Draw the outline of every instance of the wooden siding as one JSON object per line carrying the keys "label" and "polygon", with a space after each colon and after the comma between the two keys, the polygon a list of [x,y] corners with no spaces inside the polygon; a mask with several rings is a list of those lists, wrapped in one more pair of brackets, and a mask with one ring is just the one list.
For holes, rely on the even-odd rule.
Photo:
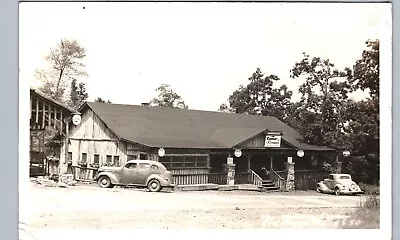
{"label": "wooden siding", "polygon": [[[118,139],[118,138],[90,108],[82,114],[82,120],[80,124],[76,126],[72,124],[70,124],[68,152],[72,152],[72,166],[78,166],[82,159],[82,153],[87,153],[87,162],[89,166],[94,163],[94,155],[99,154],[99,166],[106,165],[107,155],[118,156],[121,165],[126,163],[127,159],[126,143]],[[64,142],[60,152],[60,158],[62,165],[61,172],[66,172],[65,149]],[[81,169],[80,171],[85,171]]]}
{"label": "wooden siding", "polygon": [[[127,160],[125,144],[123,142],[117,141],[105,140],[101,141],[85,140],[70,140],[69,150],[72,154],[72,165],[76,167],[81,160],[82,153],[87,153],[87,163],[90,164],[94,163],[94,155],[97,154],[99,155],[99,161],[100,165],[106,165],[106,156],[109,155],[115,156],[119,156],[120,163],[122,164],[126,163]],[[61,154],[63,160],[64,158],[64,148],[61,148]]]}
{"label": "wooden siding", "polygon": [[118,140],[118,138],[103,122],[90,108],[81,115],[82,119],[80,124],[76,126],[71,124],[70,126],[70,130],[69,134],[70,138],[84,139],[107,140]]}

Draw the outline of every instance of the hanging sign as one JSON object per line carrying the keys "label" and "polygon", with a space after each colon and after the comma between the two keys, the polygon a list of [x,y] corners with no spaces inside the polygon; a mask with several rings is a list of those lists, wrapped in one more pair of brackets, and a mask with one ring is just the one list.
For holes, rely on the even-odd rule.
{"label": "hanging sign", "polygon": [[163,157],[165,154],[165,150],[162,148],[161,147],[158,151],[158,155],[161,157]]}
{"label": "hanging sign", "polygon": [[263,146],[268,147],[280,147],[281,143],[281,136],[273,135],[266,135],[265,141],[265,145]]}
{"label": "hanging sign", "polygon": [[242,153],[240,149],[236,149],[234,153],[235,157],[239,158],[240,157],[242,156]]}
{"label": "hanging sign", "polygon": [[297,153],[298,158],[299,157],[303,157],[304,155],[304,151],[302,150],[298,150]]}
{"label": "hanging sign", "polygon": [[81,116],[77,114],[72,117],[72,121],[74,125],[79,125],[81,122]]}

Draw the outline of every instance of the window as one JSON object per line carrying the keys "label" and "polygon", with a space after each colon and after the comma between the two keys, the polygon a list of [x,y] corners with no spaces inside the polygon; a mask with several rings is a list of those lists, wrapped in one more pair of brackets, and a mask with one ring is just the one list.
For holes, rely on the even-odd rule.
{"label": "window", "polygon": [[82,162],[83,163],[87,163],[87,153],[82,153],[81,163]]}
{"label": "window", "polygon": [[127,157],[127,161],[132,160],[137,160],[137,155],[128,155]]}
{"label": "window", "polygon": [[99,164],[99,154],[94,154],[94,164]]}
{"label": "window", "polygon": [[195,162],[197,162],[196,166],[199,167],[207,167],[207,156],[197,156],[197,161]]}
{"label": "window", "polygon": [[140,163],[139,165],[139,169],[149,169],[150,168],[150,164],[148,163]]}
{"label": "window", "polygon": [[182,167],[180,168],[184,167],[184,157],[182,156],[173,156],[171,162],[171,167]]}
{"label": "window", "polygon": [[112,156],[110,155],[106,155],[106,162],[107,166],[111,166],[112,162]]}
{"label": "window", "polygon": [[340,176],[340,179],[350,179],[350,177],[348,176]]}
{"label": "window", "polygon": [[196,167],[196,156],[185,156],[184,161],[184,166],[187,167]]}
{"label": "window", "polygon": [[167,156],[161,157],[159,158],[159,162],[163,164],[167,169],[170,168],[203,168],[208,166],[208,157],[205,155],[201,155],[197,156],[196,155],[192,156]]}
{"label": "window", "polygon": [[171,157],[169,156],[165,156],[163,157],[159,157],[159,162],[163,164],[166,168],[170,168],[171,166]]}
{"label": "window", "polygon": [[68,162],[72,162],[72,152],[68,152]]}
{"label": "window", "polygon": [[114,159],[113,166],[120,166],[119,156],[114,156]]}
{"label": "window", "polygon": [[148,159],[148,155],[146,154],[140,154],[140,160],[147,160]]}
{"label": "window", "polygon": [[127,163],[125,166],[125,168],[131,169],[135,169],[137,167],[137,163]]}

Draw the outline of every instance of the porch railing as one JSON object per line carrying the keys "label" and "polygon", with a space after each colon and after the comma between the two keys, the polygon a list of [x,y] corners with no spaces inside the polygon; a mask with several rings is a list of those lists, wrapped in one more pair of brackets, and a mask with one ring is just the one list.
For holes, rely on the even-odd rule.
{"label": "porch railing", "polygon": [[183,185],[200,184],[204,184],[208,183],[209,175],[208,173],[192,173],[190,174],[174,174],[173,177],[174,184],[179,185]]}
{"label": "porch railing", "polygon": [[274,182],[276,187],[280,190],[284,190],[285,188],[285,182],[286,182],[284,178],[277,173],[277,172],[272,169],[271,170],[269,176]]}
{"label": "porch railing", "polygon": [[250,184],[257,185],[257,186],[261,186],[262,184],[263,179],[256,173],[252,170],[250,170]]}
{"label": "porch railing", "polygon": [[248,172],[236,172],[235,175],[235,184],[248,184],[249,182],[250,173]]}
{"label": "porch railing", "polygon": [[216,184],[223,185],[227,183],[227,174],[225,173],[209,173],[208,176],[208,183],[212,183]]}

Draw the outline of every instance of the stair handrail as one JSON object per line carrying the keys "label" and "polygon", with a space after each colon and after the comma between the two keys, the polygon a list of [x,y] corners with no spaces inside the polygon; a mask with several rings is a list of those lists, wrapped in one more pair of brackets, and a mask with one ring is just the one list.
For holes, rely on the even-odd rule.
{"label": "stair handrail", "polygon": [[278,189],[282,190],[284,187],[285,179],[278,174],[275,170],[271,169],[271,172],[278,178],[277,183],[277,185]]}
{"label": "stair handrail", "polygon": [[256,173],[252,170],[250,168],[250,175],[251,183],[254,185],[261,186],[262,184],[263,179]]}

